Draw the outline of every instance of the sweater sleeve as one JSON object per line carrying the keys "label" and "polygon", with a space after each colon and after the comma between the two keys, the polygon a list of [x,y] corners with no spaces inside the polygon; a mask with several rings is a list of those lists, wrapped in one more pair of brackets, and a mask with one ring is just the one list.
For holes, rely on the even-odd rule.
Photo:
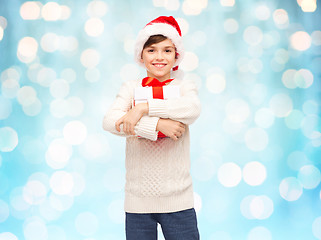
{"label": "sweater sleeve", "polygon": [[[128,112],[131,108],[133,96],[134,86],[133,82],[127,82],[122,85],[120,90],[116,97],[115,101],[113,103],[110,108],[105,115],[103,121],[103,129],[112,133],[119,136],[128,137],[133,135],[126,135],[123,131],[122,124],[121,127],[121,131],[119,132],[116,130],[115,123]],[[140,120],[136,125],[134,130],[135,130],[136,135],[156,142],[158,131],[157,133],[156,128],[159,118],[160,117],[150,116],[143,116]]]}
{"label": "sweater sleeve", "polygon": [[169,99],[165,100],[161,99],[152,99],[148,100],[149,108],[149,116],[153,117],[166,118],[181,122],[188,125],[192,124],[199,116],[201,111],[201,106],[200,101],[198,97],[198,92],[197,87],[195,83],[191,81],[187,81],[182,84],[180,89],[181,93],[181,97],[176,99]]}

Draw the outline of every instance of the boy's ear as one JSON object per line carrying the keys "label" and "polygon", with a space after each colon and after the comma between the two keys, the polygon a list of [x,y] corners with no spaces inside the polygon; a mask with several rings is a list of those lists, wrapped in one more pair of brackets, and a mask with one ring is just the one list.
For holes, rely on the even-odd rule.
{"label": "boy's ear", "polygon": [[144,61],[142,57],[140,59],[141,64],[142,63],[144,63]]}

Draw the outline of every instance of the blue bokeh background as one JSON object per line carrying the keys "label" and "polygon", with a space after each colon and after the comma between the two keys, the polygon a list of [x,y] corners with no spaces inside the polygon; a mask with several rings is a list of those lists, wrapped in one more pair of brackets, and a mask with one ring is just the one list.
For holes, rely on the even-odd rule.
{"label": "blue bokeh background", "polygon": [[112,0],[46,1],[0,0],[0,240],[76,240],[125,239],[123,206],[125,169],[124,164],[125,139],[112,135],[102,130],[102,119],[124,81],[145,77],[145,72],[133,61],[133,47],[137,33],[149,21],[161,15],[173,15],[181,25],[187,54],[180,67],[184,72],[184,78],[197,81],[202,107],[202,115],[191,127],[192,176],[194,181],[195,205],[202,239],[219,240],[321,239],[321,148],[321,124],[320,120],[321,84],[321,22],[320,1],[311,0],[261,1],[207,0],[154,0],[138,1]]}

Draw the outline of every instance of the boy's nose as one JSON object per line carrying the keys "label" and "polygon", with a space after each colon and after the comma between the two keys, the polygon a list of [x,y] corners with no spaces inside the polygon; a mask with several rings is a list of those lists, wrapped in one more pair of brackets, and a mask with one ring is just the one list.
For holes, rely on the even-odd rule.
{"label": "boy's nose", "polygon": [[157,56],[157,59],[163,59],[163,55],[162,51],[158,51],[157,54],[156,58]]}

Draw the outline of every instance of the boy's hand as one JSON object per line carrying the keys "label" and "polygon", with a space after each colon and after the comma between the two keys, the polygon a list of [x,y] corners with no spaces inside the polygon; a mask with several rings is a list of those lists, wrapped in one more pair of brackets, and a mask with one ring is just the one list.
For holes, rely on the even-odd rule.
{"label": "boy's hand", "polygon": [[156,127],[156,130],[161,132],[175,141],[177,141],[179,137],[183,136],[182,135],[185,131],[185,124],[182,123],[174,120],[168,119],[164,119],[160,118]]}
{"label": "boy's hand", "polygon": [[137,104],[134,108],[130,109],[127,113],[116,122],[115,125],[117,131],[120,132],[120,125],[123,124],[123,132],[128,135],[135,135],[134,128],[138,122],[144,114],[148,113],[148,103],[139,103],[141,104]]}

